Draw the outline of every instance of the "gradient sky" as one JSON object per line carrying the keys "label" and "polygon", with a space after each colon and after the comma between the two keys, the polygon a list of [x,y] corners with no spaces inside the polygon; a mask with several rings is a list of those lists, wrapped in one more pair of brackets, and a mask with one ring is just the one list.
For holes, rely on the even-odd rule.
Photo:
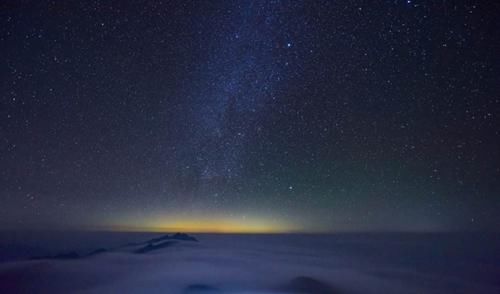
{"label": "gradient sky", "polygon": [[96,229],[266,232],[293,231],[381,231],[499,230],[500,224],[500,82],[498,26],[499,4],[474,1],[181,1],[3,1],[0,5],[0,229]]}

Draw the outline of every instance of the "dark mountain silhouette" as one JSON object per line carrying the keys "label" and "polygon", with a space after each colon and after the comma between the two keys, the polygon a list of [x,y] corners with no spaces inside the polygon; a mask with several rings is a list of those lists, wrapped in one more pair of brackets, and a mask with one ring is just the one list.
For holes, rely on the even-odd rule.
{"label": "dark mountain silhouette", "polygon": [[167,240],[174,240],[191,241],[198,242],[198,240],[194,237],[184,233],[176,233],[172,235],[166,235],[151,239],[150,240],[145,242],[146,243],[154,243]]}
{"label": "dark mountain silhouette", "polygon": [[155,244],[149,243],[149,244],[145,246],[135,250],[133,252],[137,254],[145,253],[156,250],[164,248],[169,247],[177,243],[177,241],[165,241]]}
{"label": "dark mountain silhouette", "polygon": [[198,240],[194,237],[184,233],[177,233],[173,235],[172,234],[171,238],[176,240],[191,241],[198,242]]}
{"label": "dark mountain silhouette", "polygon": [[89,252],[89,253],[81,255],[74,251],[70,252],[55,254],[57,255],[36,256],[29,258],[32,260],[49,259],[53,259],[68,260],[81,258],[93,256],[95,255],[118,250],[133,246],[143,246],[132,251],[132,253],[140,254],[168,247],[174,245],[180,241],[198,242],[198,240],[194,237],[184,233],[177,233],[170,235],[164,235],[159,237],[153,238],[147,241],[142,242],[130,243],[112,248],[99,248]]}
{"label": "dark mountain silhouette", "polygon": [[150,240],[140,243],[140,244],[149,243],[154,243],[163,241],[171,239],[172,238],[168,235],[165,235],[158,237],[150,239]]}

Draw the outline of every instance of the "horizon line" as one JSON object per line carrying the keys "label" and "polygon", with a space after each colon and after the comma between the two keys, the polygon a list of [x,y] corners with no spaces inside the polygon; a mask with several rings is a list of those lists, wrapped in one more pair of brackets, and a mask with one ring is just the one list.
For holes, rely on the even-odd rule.
{"label": "horizon line", "polygon": [[239,231],[217,230],[203,230],[199,231],[193,230],[183,230],[180,228],[167,228],[163,229],[149,228],[124,228],[102,227],[89,227],[71,228],[67,227],[55,228],[46,228],[34,227],[32,228],[21,228],[23,229],[8,228],[0,229],[0,232],[18,231],[37,231],[41,232],[45,231],[62,232],[99,232],[122,233],[147,233],[170,234],[176,233],[197,234],[202,234],[247,235],[265,235],[310,234],[392,234],[396,233],[419,234],[455,233],[485,233],[500,234],[500,231],[490,230],[463,230],[457,229],[451,230],[385,230],[381,229],[375,230],[261,230]]}

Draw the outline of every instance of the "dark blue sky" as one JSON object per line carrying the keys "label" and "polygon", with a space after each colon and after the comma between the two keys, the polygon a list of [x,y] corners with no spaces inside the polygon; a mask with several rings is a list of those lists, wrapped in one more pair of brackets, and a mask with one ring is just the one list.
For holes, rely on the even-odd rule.
{"label": "dark blue sky", "polygon": [[51,1],[7,1],[0,5],[1,78],[0,97],[0,228],[51,228],[182,229],[256,231],[420,230],[496,230],[500,222],[500,189],[499,78],[498,5],[474,1],[383,1],[162,1],[95,1],[83,3]]}

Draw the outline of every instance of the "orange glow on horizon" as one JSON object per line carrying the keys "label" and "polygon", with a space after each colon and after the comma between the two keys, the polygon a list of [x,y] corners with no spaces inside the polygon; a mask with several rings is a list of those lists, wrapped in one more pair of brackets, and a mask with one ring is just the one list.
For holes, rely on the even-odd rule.
{"label": "orange glow on horizon", "polygon": [[109,227],[114,231],[131,231],[154,232],[175,232],[198,233],[284,233],[297,231],[296,227],[276,221],[254,220],[242,219],[214,218],[190,219],[174,218],[168,219],[157,220],[149,222],[145,222],[135,225],[123,224],[125,225],[113,225]]}

